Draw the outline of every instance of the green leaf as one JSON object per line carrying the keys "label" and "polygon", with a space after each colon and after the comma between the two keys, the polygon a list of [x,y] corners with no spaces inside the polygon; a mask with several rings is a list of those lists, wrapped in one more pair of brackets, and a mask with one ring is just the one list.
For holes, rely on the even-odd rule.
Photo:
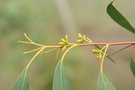
{"label": "green leaf", "polygon": [[[109,56],[106,57],[114,63],[116,63],[115,60],[114,60]],[[95,45],[96,48],[101,49],[98,45]]]}
{"label": "green leaf", "polygon": [[113,3],[114,1],[110,3],[107,7],[107,12],[112,19],[117,23],[120,25],[133,33],[135,33],[135,29],[128,21],[127,19],[126,21],[126,19],[113,5]]}
{"label": "green leaf", "polygon": [[62,62],[64,61],[60,60],[57,65],[55,71],[53,85],[53,90],[71,90],[70,87],[69,82],[66,75],[63,64]]}
{"label": "green leaf", "polygon": [[131,58],[130,67],[133,74],[135,77],[135,60],[134,62],[133,58]]}
{"label": "green leaf", "polygon": [[98,78],[98,90],[116,90],[116,89],[113,85],[107,78],[103,73],[104,72],[100,72]]}
{"label": "green leaf", "polygon": [[28,75],[28,70],[29,69],[25,68],[18,78],[13,87],[13,90],[29,90],[29,86]]}

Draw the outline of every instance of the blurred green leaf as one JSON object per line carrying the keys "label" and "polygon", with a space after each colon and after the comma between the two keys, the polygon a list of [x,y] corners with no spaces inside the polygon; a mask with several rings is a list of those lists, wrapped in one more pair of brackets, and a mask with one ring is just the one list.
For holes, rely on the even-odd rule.
{"label": "blurred green leaf", "polygon": [[69,82],[66,75],[62,61],[63,60],[60,60],[57,65],[55,71],[53,85],[53,90],[71,90],[70,87]]}
{"label": "blurred green leaf", "polygon": [[25,68],[18,78],[17,81],[16,80],[14,87],[13,85],[13,90],[29,90],[29,86],[28,75],[28,70],[29,69]]}
{"label": "blurred green leaf", "polygon": [[120,25],[133,33],[135,33],[135,30],[133,26],[132,28],[132,26],[120,12],[113,6],[113,3],[114,1],[110,3],[107,7],[107,12],[112,19],[117,23]]}
{"label": "blurred green leaf", "polygon": [[100,72],[98,78],[98,90],[116,90],[116,89],[113,85],[107,78],[103,73],[104,72]]}
{"label": "blurred green leaf", "polygon": [[130,67],[133,74],[135,77],[135,60],[134,62],[133,58],[131,58]]}

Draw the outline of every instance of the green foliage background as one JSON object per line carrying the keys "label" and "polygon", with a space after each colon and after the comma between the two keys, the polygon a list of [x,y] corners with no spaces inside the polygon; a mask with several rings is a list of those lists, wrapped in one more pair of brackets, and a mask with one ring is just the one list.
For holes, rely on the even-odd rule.
{"label": "green foliage background", "polygon": [[[55,4],[54,0],[0,0],[0,90],[9,90],[12,88],[13,84],[18,76],[21,72],[29,60],[34,54],[23,55],[22,52],[27,50],[31,47],[16,43],[19,40],[23,40],[23,32],[28,33],[32,39],[34,41],[45,44],[55,44],[59,42],[59,38],[64,37],[66,33],[63,27],[63,23],[60,16]],[[76,33],[81,32],[79,33],[85,34],[89,37],[96,42],[102,42],[125,41],[134,41],[135,35],[131,33],[115,23],[106,13],[106,8],[110,0],[67,0],[70,9],[73,16],[73,20],[77,29]],[[85,48],[77,48],[70,52],[66,57],[64,62],[68,76],[70,80],[72,89],[75,90],[96,90],[97,80],[99,69],[99,61],[95,61],[95,57],[90,51],[92,47],[87,47]],[[129,64],[129,49],[117,54],[112,57],[116,59],[116,64],[111,63],[109,60],[106,60],[105,67],[104,71],[111,82],[116,86],[118,90],[134,90],[135,88],[134,84],[135,80],[130,70]],[[53,53],[49,53],[43,56],[38,56],[33,64],[32,64],[29,75],[30,79],[30,90],[52,90],[52,83],[55,66],[56,62],[55,61],[55,52]],[[127,1],[117,0],[115,3],[115,5],[127,18],[134,27],[135,25],[134,0]],[[116,47],[112,47],[111,51],[117,48]],[[77,34],[73,36],[69,36],[75,38]]]}

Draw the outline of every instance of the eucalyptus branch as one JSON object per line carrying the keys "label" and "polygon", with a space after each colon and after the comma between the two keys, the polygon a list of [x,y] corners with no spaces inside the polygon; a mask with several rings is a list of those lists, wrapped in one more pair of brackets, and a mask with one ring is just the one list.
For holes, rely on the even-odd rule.
{"label": "eucalyptus branch", "polygon": [[[75,44],[78,46],[85,46],[98,45],[104,45],[109,44],[110,46],[119,45],[126,45],[135,44],[135,41],[131,41],[133,42],[119,42],[107,43],[109,42],[105,43],[97,43],[95,42],[91,43],[79,44]],[[48,45],[45,47],[50,48],[62,48],[64,46],[58,45]],[[67,47],[73,46],[71,45],[67,45]]]}
{"label": "eucalyptus branch", "polygon": [[[133,56],[135,45],[135,41],[127,42],[100,42],[102,43],[92,41],[92,40],[84,35],[80,35],[82,34],[78,33],[78,39],[75,43],[70,42],[67,34],[64,38],[61,38],[57,45],[45,45],[37,43],[33,41],[24,33],[24,35],[27,40],[28,41],[17,41],[20,43],[32,45],[36,46],[36,48],[35,49],[24,52],[24,54],[28,54],[31,53],[36,52],[36,53],[31,59],[26,67],[20,75],[17,80],[13,88],[13,90],[29,90],[28,73],[28,69],[31,64],[35,58],[39,55],[42,55],[53,51],[57,49],[58,49],[56,53],[56,59],[57,61],[60,51],[64,50],[65,51],[60,59],[57,64],[55,70],[53,82],[53,90],[71,90],[68,79],[65,72],[63,62],[65,56],[72,48],[77,47],[82,47],[95,45],[95,49],[91,49],[94,54],[97,54],[96,59],[100,60],[100,71],[98,79],[98,90],[117,90],[114,86],[106,77],[103,72],[104,61],[106,57],[115,62],[110,56],[115,54],[130,47],[133,47],[130,54],[130,67],[133,74],[135,77],[135,61],[133,60]],[[121,13],[115,8],[113,4],[115,0],[112,0],[107,7],[106,10],[109,16],[117,23],[124,28],[131,32],[135,34],[135,29]],[[108,55],[107,51],[110,46],[116,46],[119,45],[128,45],[125,47],[123,47],[109,54]],[[104,47],[99,47],[99,45],[103,46]]]}
{"label": "eucalyptus branch", "polygon": [[[110,54],[105,55],[108,56],[109,56],[114,54],[125,49],[134,45],[135,45],[135,41],[127,42],[112,42],[108,43],[110,42],[105,43],[107,42],[103,43],[93,42],[93,41],[84,35],[81,35],[79,32],[78,36],[79,40],[76,41],[80,43],[79,44],[77,43],[70,43],[68,39],[68,35],[65,36],[65,40],[63,37],[61,40],[61,42],[59,42],[59,45],[45,45],[36,43],[33,41],[24,33],[24,35],[28,41],[17,41],[20,43],[29,44],[38,46],[40,47],[26,52],[23,53],[26,54],[31,53],[36,51],[42,48],[42,47],[51,48],[55,48],[48,51],[44,53],[46,53],[50,52],[56,49],[57,48],[62,48],[63,50],[68,47],[72,47],[72,46],[76,45],[76,47],[83,46],[87,46],[96,45],[94,46],[101,45],[107,45],[111,46],[118,45],[130,45],[128,46],[127,46],[119,50],[117,50],[117,51]],[[102,51],[105,47],[100,50]],[[83,43],[83,42],[87,42],[88,43]],[[103,51],[102,53],[104,53]]]}

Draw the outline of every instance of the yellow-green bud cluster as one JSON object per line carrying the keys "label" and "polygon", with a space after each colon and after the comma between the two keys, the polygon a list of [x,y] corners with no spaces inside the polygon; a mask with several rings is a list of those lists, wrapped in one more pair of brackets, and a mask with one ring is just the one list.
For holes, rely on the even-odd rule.
{"label": "yellow-green bud cluster", "polygon": [[96,59],[102,59],[102,50],[98,49],[92,49],[92,52],[95,54],[97,54]]}
{"label": "yellow-green bud cluster", "polygon": [[78,32],[78,37],[79,39],[75,42],[82,43],[85,41],[88,42],[92,42],[89,38],[84,35],[82,35],[79,33]]}
{"label": "yellow-green bud cluster", "polygon": [[64,46],[62,48],[63,50],[66,49],[67,45],[71,44],[70,42],[69,44],[68,35],[66,35],[64,40],[62,37],[61,42],[59,42],[59,46],[60,45]]}
{"label": "yellow-green bud cluster", "polygon": [[66,35],[64,40],[62,37],[61,42],[58,42],[60,43],[58,44],[63,46],[69,44],[68,36]]}

